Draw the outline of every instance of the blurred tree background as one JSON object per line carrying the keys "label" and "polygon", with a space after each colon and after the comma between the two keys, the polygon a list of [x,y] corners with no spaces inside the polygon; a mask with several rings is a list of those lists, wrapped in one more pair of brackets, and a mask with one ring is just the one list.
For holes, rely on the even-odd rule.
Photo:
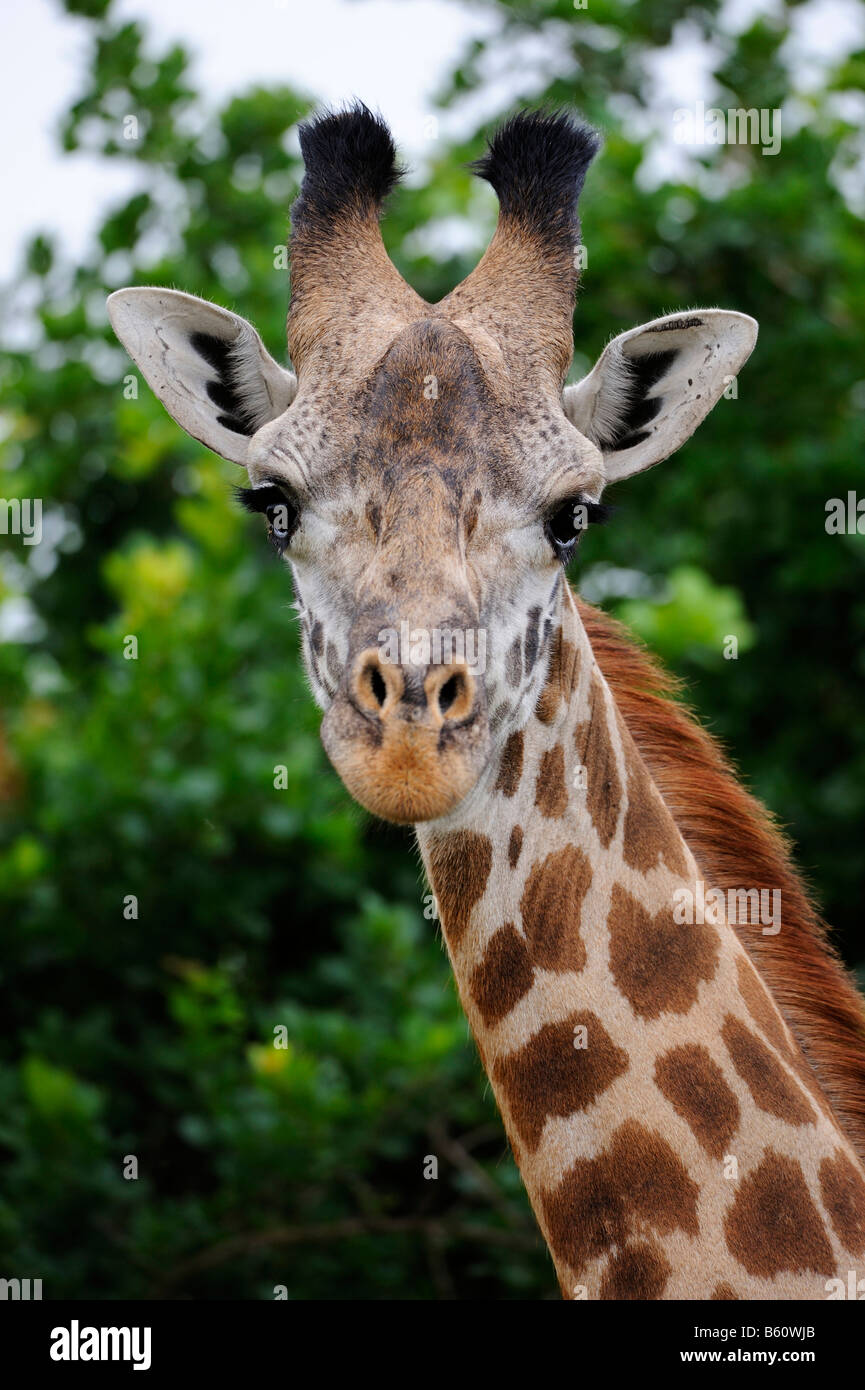
{"label": "blurred tree background", "polygon": [[[90,38],[90,66],[60,138],[137,170],[137,192],[110,210],[87,257],[71,265],[59,226],[34,239],[3,298],[19,337],[3,352],[2,495],[45,499],[42,544],[5,537],[0,570],[0,856],[2,1043],[0,1054],[0,1274],[43,1278],[45,1297],[271,1298],[278,1284],[293,1298],[500,1298],[556,1296],[552,1279],[464,1022],[408,835],[367,821],[329,770],[300,668],[288,575],[229,497],[236,471],[184,436],[139,380],[106,324],[105,294],[126,283],[176,285],[252,317],[273,352],[283,345],[288,276],[274,261],[300,175],[295,130],[315,94],[256,88],[214,110],[192,85],[183,48],[159,51],[143,25],[115,18],[106,0],[66,0]],[[688,680],[697,709],[733,751],[746,778],[789,828],[850,965],[865,958],[860,907],[865,786],[865,535],[826,535],[825,502],[861,488],[865,442],[865,240],[862,221],[865,51],[846,56],[803,85],[790,53],[797,5],[725,29],[716,0],[574,6],[570,0],[488,0],[499,28],[456,59],[440,105],[493,124],[490,96],[509,73],[510,97],[579,107],[607,138],[582,202],[588,265],[575,322],[578,378],[614,333],[673,309],[703,304],[743,309],[761,321],[760,342],[738,385],[674,461],[620,489],[614,523],[585,539],[573,573],[585,595],[619,612]],[[468,271],[494,225],[495,200],[462,166],[483,147],[479,128],[464,140],[432,142],[426,169],[395,194],[383,232],[394,260],[423,295],[436,300]],[[683,27],[714,42],[717,60],[707,106],[783,108],[783,145],[774,158],[742,144],[694,149],[681,169],[651,177],[657,144],[671,132],[652,104],[657,63],[680,41]],[[722,659],[725,635],[739,635],[739,661]],[[439,1157],[439,1181],[424,1180],[424,1156]],[[138,660],[122,656],[128,634],[138,636]],[[456,219],[465,252],[448,251]]]}

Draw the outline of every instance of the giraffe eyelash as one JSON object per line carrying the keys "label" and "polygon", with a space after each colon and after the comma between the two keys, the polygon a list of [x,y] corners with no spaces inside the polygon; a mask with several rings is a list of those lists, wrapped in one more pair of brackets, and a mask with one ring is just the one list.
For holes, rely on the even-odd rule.
{"label": "giraffe eyelash", "polygon": [[234,487],[233,492],[237,503],[244,510],[253,514],[266,514],[268,507],[292,505],[289,499],[280,487],[271,482],[261,486],[248,488],[240,487]]}
{"label": "giraffe eyelash", "polygon": [[587,522],[593,525],[602,525],[607,523],[615,513],[616,508],[610,505],[594,501],[583,497],[578,496],[569,500],[568,504],[575,508],[579,506],[585,509]]}
{"label": "giraffe eyelash", "polygon": [[268,525],[268,539],[278,555],[282,555],[289,544],[299,524],[299,509],[279,486],[269,481],[259,487],[234,489],[235,499],[244,510],[265,515]]}
{"label": "giraffe eyelash", "polygon": [[606,524],[612,517],[617,509],[611,505],[600,503],[591,503],[589,509],[589,519],[592,524]]}
{"label": "giraffe eyelash", "polygon": [[589,524],[603,524],[612,514],[613,508],[578,495],[561,500],[549,510],[544,523],[544,532],[555,554],[562,564],[566,566],[574,554],[583,532]]}

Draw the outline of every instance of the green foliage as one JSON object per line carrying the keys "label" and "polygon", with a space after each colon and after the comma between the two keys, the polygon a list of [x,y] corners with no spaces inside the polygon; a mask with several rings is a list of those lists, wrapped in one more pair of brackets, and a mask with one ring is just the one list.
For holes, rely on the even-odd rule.
{"label": "green foliage", "polygon": [[[28,551],[10,536],[0,566],[0,612],[17,634],[0,648],[0,883],[4,1036],[0,1058],[0,1249],[4,1273],[43,1278],[46,1297],[271,1297],[278,1283],[299,1297],[538,1297],[554,1284],[468,1034],[406,835],[367,823],[329,770],[299,663],[286,574],[229,499],[234,472],[176,429],[132,369],[106,324],[105,293],[124,283],[173,284],[249,315],[273,352],[282,340],[288,285],[273,263],[300,172],[287,137],[311,99],[288,89],[244,91],[214,112],[193,88],[182,49],[155,52],[139,24],[116,21],[103,0],[66,0],[90,36],[89,71],[61,132],[65,149],[88,148],[135,170],[136,190],[106,216],[90,253],[73,266],[64,255],[61,228],[34,238],[6,295],[10,321],[32,325],[31,340],[2,354],[4,496],[44,498],[44,542]],[[828,91],[807,93],[807,117],[771,161],[752,148],[708,149],[688,180],[649,189],[634,177],[646,151],[621,113],[642,94],[646,62],[684,18],[713,33],[714,4],[592,5],[590,17],[563,0],[495,4],[503,31],[463,57],[442,100],[458,105],[526,34],[545,37],[557,55],[552,81],[527,62],[525,96],[580,105],[608,141],[583,199],[589,263],[575,325],[580,373],[614,333],[674,308],[703,303],[747,310],[761,321],[761,340],[738,385],[676,459],[619,489],[614,523],[583,541],[575,578],[626,572],[632,585],[614,606],[689,679],[700,710],[728,740],[751,781],[794,831],[851,962],[863,959],[856,879],[865,795],[863,537],[825,535],[824,502],[860,486],[865,424],[865,238],[830,174],[848,163],[857,132]],[[426,187],[399,190],[384,229],[390,252],[421,293],[435,300],[472,267],[473,254],[436,255],[435,227],[446,218],[467,220],[479,246],[494,224],[493,201],[460,164],[481,150],[481,134],[437,156]],[[792,92],[780,56],[787,15],[724,43],[721,106],[771,106]],[[857,88],[865,60],[859,53],[829,75],[830,92]],[[739,636],[738,661],[722,659],[726,635]],[[439,1156],[439,1180],[423,1179],[428,1154]],[[128,1155],[138,1159],[138,1179],[123,1178]]]}
{"label": "green foliage", "polygon": [[715,586],[704,572],[696,567],[682,565],[670,572],[666,595],[655,601],[634,599],[621,603],[616,615],[627,624],[670,665],[681,665],[687,662],[717,668],[725,658],[723,649],[731,636],[735,639],[734,655],[726,659],[737,659],[739,653],[747,651],[754,643],[753,628],[744,615],[739,594],[735,589]]}

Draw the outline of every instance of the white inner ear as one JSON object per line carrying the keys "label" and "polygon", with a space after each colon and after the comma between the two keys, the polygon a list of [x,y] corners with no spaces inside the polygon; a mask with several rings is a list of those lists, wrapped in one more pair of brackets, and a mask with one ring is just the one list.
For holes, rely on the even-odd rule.
{"label": "white inner ear", "polygon": [[756,342],[758,324],[746,314],[715,309],[703,309],[658,319],[619,336],[607,346],[589,376],[563,391],[563,407],[572,424],[602,449],[606,481],[621,479],[659,463],[689,438],[746,361]]}
{"label": "white inner ear", "polygon": [[171,290],[147,287],[119,290],[108,298],[108,313],[114,331],[160,401],[187,432],[221,456],[241,464],[246,462],[249,439],[256,431],[288,409],[298,389],[295,375],[280,366],[266,351],[257,332],[246,319],[194,296]]}

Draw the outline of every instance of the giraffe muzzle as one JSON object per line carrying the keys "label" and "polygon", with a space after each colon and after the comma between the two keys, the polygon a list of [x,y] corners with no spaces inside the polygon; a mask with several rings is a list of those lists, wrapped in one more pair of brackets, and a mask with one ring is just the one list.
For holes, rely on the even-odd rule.
{"label": "giraffe muzzle", "polygon": [[439,818],[453,809],[474,786],[488,756],[489,734],[483,683],[462,660],[422,666],[386,661],[377,647],[365,647],[350,664],[344,684],[322,722],[322,741],[333,764],[350,793],[374,814],[393,822],[410,824]]}

